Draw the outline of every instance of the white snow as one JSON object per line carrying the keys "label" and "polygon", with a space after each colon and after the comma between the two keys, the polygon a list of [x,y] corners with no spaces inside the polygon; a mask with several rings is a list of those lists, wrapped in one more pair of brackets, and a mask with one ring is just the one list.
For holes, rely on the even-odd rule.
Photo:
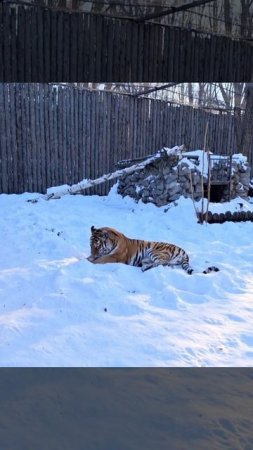
{"label": "white snow", "polygon": [[188,151],[184,153],[181,155],[187,157],[181,160],[179,164],[183,162],[182,161],[187,163],[188,164],[190,168],[196,168],[196,166],[195,164],[190,162],[190,161],[186,158],[192,156],[198,157],[199,164],[198,167],[203,176],[207,177],[208,175],[208,153],[203,150],[196,150],[192,151]]}
{"label": "white snow", "polygon": [[[122,198],[117,194],[115,185],[107,197],[68,195],[58,200],[46,201],[40,197],[37,203],[26,202],[30,199],[37,199],[39,194],[0,195],[0,361],[0,365],[11,366],[251,366],[253,358],[253,286],[252,267],[253,255],[252,222],[203,225],[197,224],[192,200],[183,198],[165,208],[158,208],[151,204],[136,203],[130,198]],[[114,227],[130,237],[171,242],[181,246],[189,253],[192,266],[199,272],[189,276],[180,268],[158,267],[143,273],[139,268],[118,264],[94,265],[86,260],[90,253],[89,242],[91,225]],[[200,272],[209,265],[218,265],[220,272],[205,275]],[[253,209],[253,205],[237,198],[231,205],[235,209],[240,202],[245,207]],[[226,212],[229,204],[211,205],[211,209]]]}

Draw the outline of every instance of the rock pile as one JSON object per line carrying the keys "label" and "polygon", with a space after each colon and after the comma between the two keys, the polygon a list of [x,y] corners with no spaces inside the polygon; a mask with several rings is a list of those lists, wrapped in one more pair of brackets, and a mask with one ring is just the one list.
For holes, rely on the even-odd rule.
{"label": "rock pile", "polygon": [[[123,197],[128,195],[137,201],[141,199],[144,203],[151,202],[158,206],[162,206],[167,204],[176,200],[181,196],[188,197],[193,197],[197,201],[201,199],[202,195],[202,170],[203,174],[204,184],[207,183],[207,160],[206,153],[200,150],[195,152],[175,154],[165,151],[161,151],[161,156],[147,165],[142,169],[129,174],[124,175],[119,179],[118,186],[118,191]],[[231,185],[231,199],[239,196],[246,197],[248,193],[250,178],[250,169],[245,158],[241,155],[234,155],[232,164]],[[221,201],[227,201],[229,198],[229,184],[224,189]],[[203,157],[205,159],[200,161]]]}

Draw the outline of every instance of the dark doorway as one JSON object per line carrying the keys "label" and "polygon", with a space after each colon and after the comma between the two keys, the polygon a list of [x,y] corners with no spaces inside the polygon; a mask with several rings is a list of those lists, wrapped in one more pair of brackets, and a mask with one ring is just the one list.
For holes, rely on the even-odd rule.
{"label": "dark doorway", "polygon": [[[210,194],[210,202],[214,202],[219,203],[219,202],[226,197],[225,192],[225,190],[227,195],[227,191],[228,185],[226,184],[215,184],[211,185]],[[208,198],[208,187],[206,183],[204,186],[204,197],[207,198]]]}

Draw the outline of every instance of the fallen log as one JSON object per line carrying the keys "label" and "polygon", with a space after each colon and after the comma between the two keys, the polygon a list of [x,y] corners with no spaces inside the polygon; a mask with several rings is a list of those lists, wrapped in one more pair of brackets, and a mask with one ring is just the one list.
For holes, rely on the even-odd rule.
{"label": "fallen log", "polygon": [[89,188],[114,179],[119,178],[125,174],[129,173],[143,169],[146,165],[150,164],[157,160],[161,158],[163,154],[167,153],[168,155],[178,151],[182,148],[177,146],[170,149],[163,149],[150,157],[141,162],[117,171],[106,174],[98,178],[93,180],[89,179],[85,179],[78,183],[70,186],[69,185],[65,185],[54,187],[47,189],[47,193],[43,198],[47,200],[54,199],[58,199],[65,195],[72,194],[76,194],[83,193],[84,190]]}

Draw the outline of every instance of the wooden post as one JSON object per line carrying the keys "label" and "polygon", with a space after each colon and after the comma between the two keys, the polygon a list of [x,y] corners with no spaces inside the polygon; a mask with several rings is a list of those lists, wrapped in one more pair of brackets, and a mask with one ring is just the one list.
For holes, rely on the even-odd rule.
{"label": "wooden post", "polygon": [[206,149],[207,133],[208,129],[209,121],[207,121],[205,130],[204,141],[203,151],[202,166],[201,183],[202,196],[201,209],[202,223],[204,219],[204,182],[203,178],[204,166],[204,156]]}

